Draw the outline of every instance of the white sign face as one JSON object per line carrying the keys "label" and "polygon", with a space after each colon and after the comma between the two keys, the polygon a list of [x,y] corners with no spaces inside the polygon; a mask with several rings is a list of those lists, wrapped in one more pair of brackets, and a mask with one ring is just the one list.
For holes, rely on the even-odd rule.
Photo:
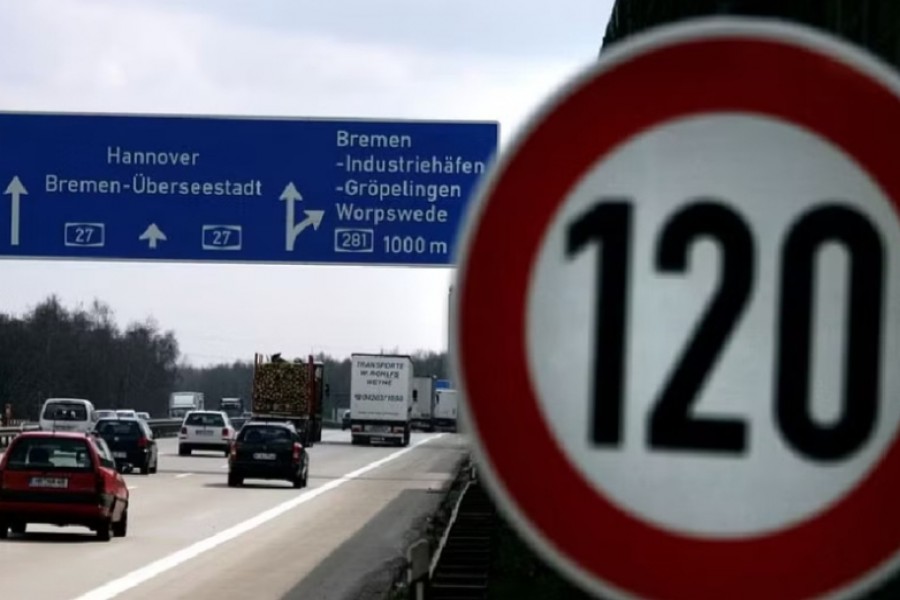
{"label": "white sign face", "polygon": [[[847,327],[862,327],[870,315],[851,313],[848,293],[852,261],[867,261],[865,238],[851,249],[837,237],[854,229],[855,218],[870,228],[873,246],[898,256],[900,233],[894,208],[866,172],[826,140],[790,124],[762,116],[723,114],[681,119],[646,132],[598,163],[574,189],[551,225],[538,258],[528,302],[528,346],[531,369],[546,420],[580,472],[624,510],[672,531],[709,536],[747,536],[784,528],[827,508],[866,476],[895,435],[900,414],[900,370],[891,367],[900,363],[900,262],[887,260],[875,283],[883,285],[884,313],[874,318],[885,342],[872,348],[851,348]],[[877,411],[835,458],[819,457],[805,445],[803,428],[778,423],[776,391],[779,336],[795,335],[802,322],[779,323],[786,242],[805,218],[837,206],[852,216],[808,256],[814,273],[811,298],[798,310],[812,322],[808,369],[809,398],[784,399],[808,411],[809,427],[840,444],[839,428],[853,418],[856,393],[845,400],[845,352],[881,353]],[[592,428],[597,294],[607,303],[623,292],[628,311],[624,329],[624,386],[620,397],[622,425],[612,441],[596,440]],[[684,243],[672,242],[674,255],[684,256],[682,268],[659,268],[666,236],[677,237],[678,215],[709,205],[705,220],[683,221]],[[672,416],[654,431],[654,420],[666,410],[663,398],[675,372],[689,378],[691,369],[703,377],[697,391],[670,396]],[[572,228],[594,209],[605,211],[606,230],[572,250]],[[630,245],[624,290],[598,283],[598,265],[608,273],[616,268],[613,245]],[[714,324],[703,316],[718,296],[731,304]],[[703,334],[721,341],[700,352]],[[738,234],[715,220],[731,219],[743,232]],[[704,435],[718,436],[718,442],[704,448]],[[621,222],[622,210],[629,210],[630,227]],[[720,227],[712,236],[702,230],[705,226]],[[567,360],[547,361],[548,352]],[[697,353],[685,363],[685,352]]]}

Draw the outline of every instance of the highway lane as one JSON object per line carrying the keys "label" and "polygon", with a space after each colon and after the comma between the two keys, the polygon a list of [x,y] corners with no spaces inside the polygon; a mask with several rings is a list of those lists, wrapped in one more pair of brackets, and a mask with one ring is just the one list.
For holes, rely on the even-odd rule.
{"label": "highway lane", "polygon": [[[246,488],[231,489],[226,486],[227,461],[222,454],[198,453],[190,457],[177,457],[175,440],[161,440],[160,473],[148,476],[126,475],[133,494],[128,538],[98,543],[89,530],[32,526],[26,536],[0,543],[0,596],[7,598],[100,600],[104,598],[217,598],[244,597],[244,591],[256,599],[291,597],[316,598],[350,597],[385,560],[402,555],[411,526],[436,506],[443,488],[466,449],[458,436],[414,434],[412,448],[404,453],[395,447],[352,447],[347,432],[327,431],[324,442],[311,449],[310,487],[296,491],[285,482],[250,482]],[[334,565],[333,556],[345,557]]]}

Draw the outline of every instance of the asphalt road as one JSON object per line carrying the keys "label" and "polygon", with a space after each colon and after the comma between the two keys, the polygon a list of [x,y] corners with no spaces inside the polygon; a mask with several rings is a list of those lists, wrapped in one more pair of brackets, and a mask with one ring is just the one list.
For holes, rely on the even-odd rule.
{"label": "asphalt road", "polygon": [[250,481],[243,489],[226,487],[227,460],[219,453],[198,453],[190,457],[177,457],[175,439],[162,439],[159,474],[126,476],[132,491],[128,537],[99,543],[88,529],[30,526],[26,535],[0,542],[0,598],[39,600],[77,600],[190,598],[194,600],[238,598],[269,599],[344,599],[364,597],[386,580],[387,566],[396,563],[414,537],[413,532],[437,506],[459,460],[466,454],[463,440],[457,435],[414,434],[410,448],[350,446],[348,432],[326,431],[324,441],[310,450],[310,487],[296,491],[287,483]]}

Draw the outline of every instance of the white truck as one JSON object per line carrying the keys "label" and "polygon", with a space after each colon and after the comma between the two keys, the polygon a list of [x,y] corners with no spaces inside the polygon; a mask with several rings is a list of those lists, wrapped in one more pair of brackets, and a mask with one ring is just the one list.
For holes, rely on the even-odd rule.
{"label": "white truck", "polygon": [[410,440],[413,388],[413,362],[407,355],[353,354],[351,358],[351,388],[350,417],[351,439],[353,445],[367,444],[373,441],[385,441],[407,446]]}
{"label": "white truck", "polygon": [[435,394],[433,417],[434,429],[438,431],[457,431],[458,405],[458,391],[453,389],[438,389]]}
{"label": "white truck", "polygon": [[169,411],[169,417],[175,419],[184,417],[188,412],[193,411],[204,410],[205,406],[205,400],[204,393],[200,392],[182,391],[177,391],[170,394]]}
{"label": "white truck", "polygon": [[433,427],[432,420],[432,412],[434,393],[434,379],[430,377],[413,377],[413,400],[411,414],[411,428],[426,431],[431,431]]}

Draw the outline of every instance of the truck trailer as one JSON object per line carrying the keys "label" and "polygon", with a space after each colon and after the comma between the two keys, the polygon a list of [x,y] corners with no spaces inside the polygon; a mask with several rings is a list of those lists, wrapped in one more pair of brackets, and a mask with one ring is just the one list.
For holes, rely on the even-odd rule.
{"label": "truck trailer", "polygon": [[205,398],[204,393],[200,392],[184,391],[177,391],[170,394],[169,409],[169,418],[175,419],[182,418],[189,412],[194,411],[201,411],[205,409]]}
{"label": "truck trailer", "polygon": [[458,408],[458,391],[453,389],[445,389],[437,389],[435,397],[433,422],[436,431],[457,431]]}
{"label": "truck trailer", "polygon": [[389,442],[404,446],[410,443],[413,388],[413,363],[408,355],[352,354],[351,359],[351,438],[354,445],[367,444],[373,441]]}
{"label": "truck trailer", "polygon": [[411,428],[424,431],[431,431],[433,427],[432,418],[432,412],[435,380],[431,377],[413,377],[413,393],[411,417]]}

